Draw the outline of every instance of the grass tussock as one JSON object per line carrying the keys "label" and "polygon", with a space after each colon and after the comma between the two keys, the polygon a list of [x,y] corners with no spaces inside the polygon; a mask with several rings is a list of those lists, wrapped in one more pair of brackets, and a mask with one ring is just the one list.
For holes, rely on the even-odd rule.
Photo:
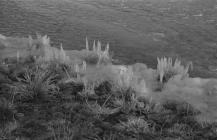
{"label": "grass tussock", "polygon": [[158,63],[157,66],[157,74],[158,72],[160,82],[166,82],[171,78],[177,75],[179,75],[182,79],[187,77],[189,76],[188,72],[191,67],[192,69],[192,63],[189,63],[185,68],[182,64],[181,66],[181,61],[177,59],[173,63],[172,58],[168,58],[164,57],[165,58],[157,58]]}
{"label": "grass tussock", "polygon": [[18,82],[14,84],[14,93],[16,97],[16,98],[20,98],[22,100],[32,100],[37,98],[41,99],[46,98],[46,95],[58,94],[58,88],[55,84],[55,82],[56,76],[52,74],[53,73],[48,70],[45,70],[38,67],[37,67],[33,69],[29,69],[27,68],[23,74],[19,77],[17,77]]}

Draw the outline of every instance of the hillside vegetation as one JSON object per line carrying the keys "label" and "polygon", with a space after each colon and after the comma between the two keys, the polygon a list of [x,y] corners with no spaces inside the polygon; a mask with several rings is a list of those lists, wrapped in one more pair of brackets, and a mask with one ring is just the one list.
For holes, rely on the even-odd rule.
{"label": "hillside vegetation", "polygon": [[91,42],[86,39],[86,48],[82,50],[64,50],[62,45],[59,47],[54,47],[50,45],[50,39],[46,36],[37,35],[35,39],[31,37],[27,38],[22,38],[6,37],[1,34],[0,39],[0,106],[0,139],[33,140],[124,140],[175,140],[215,140],[217,136],[217,79],[213,79],[191,78],[188,72],[193,69],[192,62],[184,66],[179,59],[173,60],[170,58],[156,58],[158,62],[157,69],[148,68],[145,64],[139,63],[132,65],[115,65],[113,60],[109,52],[109,43],[104,48],[99,41],[95,41]]}

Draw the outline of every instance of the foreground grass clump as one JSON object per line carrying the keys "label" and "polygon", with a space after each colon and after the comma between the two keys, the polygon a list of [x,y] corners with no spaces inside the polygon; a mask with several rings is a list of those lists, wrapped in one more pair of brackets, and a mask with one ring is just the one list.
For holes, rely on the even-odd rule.
{"label": "foreground grass clump", "polygon": [[[147,98],[136,96],[136,91],[129,85],[132,80],[132,75],[125,76],[124,74],[130,73],[132,74],[131,70],[126,71],[122,76],[118,82],[118,87],[111,81],[101,81],[96,84],[89,83],[88,79],[85,75],[86,68],[81,69],[85,64],[80,66],[79,70],[75,70],[75,67],[66,66],[65,64],[51,62],[41,63],[33,61],[27,65],[20,63],[10,63],[10,67],[5,64],[0,65],[2,69],[1,74],[4,78],[0,84],[0,94],[1,98],[0,109],[1,112],[0,117],[0,133],[2,139],[16,139],[69,140],[86,140],[90,139],[103,140],[124,140],[128,139],[143,140],[156,140],[161,139],[165,140],[172,139],[191,139],[206,140],[215,139],[217,135],[216,131],[217,125],[213,123],[202,124],[196,121],[195,117],[199,112],[193,108],[188,103],[172,101],[168,101],[160,105]],[[16,66],[19,69],[13,69],[12,65]]]}
{"label": "foreground grass clump", "polygon": [[44,70],[38,67],[37,67],[33,69],[26,69],[24,73],[19,77],[17,77],[18,81],[14,86],[14,92],[17,98],[19,98],[22,100],[32,100],[38,98],[38,99],[42,99],[51,94],[57,94],[58,92],[58,88],[55,84],[55,75],[51,74],[53,73],[47,70]]}

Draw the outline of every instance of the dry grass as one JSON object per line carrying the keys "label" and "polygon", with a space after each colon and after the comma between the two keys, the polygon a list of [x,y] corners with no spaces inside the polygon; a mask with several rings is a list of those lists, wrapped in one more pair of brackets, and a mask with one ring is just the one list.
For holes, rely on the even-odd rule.
{"label": "dry grass", "polygon": [[168,80],[176,75],[180,75],[182,79],[188,77],[189,75],[188,73],[190,68],[192,68],[192,63],[189,63],[186,67],[182,65],[181,66],[181,61],[178,59],[176,59],[174,63],[172,60],[172,58],[168,58],[164,57],[165,58],[157,58],[158,63],[157,66],[157,73],[159,76],[160,82],[167,82]]}
{"label": "dry grass", "polygon": [[[19,53],[15,56],[16,61],[10,63],[11,67],[4,64],[8,72],[0,72],[4,80],[0,84],[0,95],[14,103],[15,108],[11,108],[9,103],[0,104],[1,112],[4,112],[0,124],[2,126],[2,120],[9,118],[15,119],[20,125],[20,127],[9,129],[5,126],[2,130],[3,138],[8,138],[8,134],[16,138],[23,137],[27,139],[37,138],[58,140],[81,139],[97,139],[101,140],[110,139],[114,140],[147,139],[147,140],[160,139],[164,140],[169,139],[214,139],[217,137],[216,130],[216,124],[213,122],[207,122],[206,126],[198,122],[196,115],[201,114],[196,109],[203,106],[205,110],[210,107],[215,111],[215,80],[207,80],[190,78],[188,72],[192,64],[185,66],[181,65],[181,61],[177,59],[173,62],[171,58],[166,58],[158,59],[158,63],[157,70],[149,69],[145,66],[136,67],[127,66],[103,65],[103,61],[109,59],[109,45],[103,50],[100,42],[94,43],[92,51],[86,38],[86,50],[82,50],[82,55],[87,54],[94,56],[93,63],[86,62],[84,59],[92,59],[88,56],[82,56],[78,58],[82,60],[78,63],[65,63],[68,57],[62,47],[58,49],[50,46],[50,39],[46,36],[39,36],[36,42],[40,45],[35,45],[35,40],[29,38],[29,44],[34,47],[30,51],[36,50],[37,54],[42,54],[42,56],[36,56],[36,61],[32,61],[27,64],[21,63]],[[155,84],[160,82],[164,84],[165,88],[160,91],[155,91],[148,83]],[[204,94],[211,99],[207,104],[198,93]],[[15,120],[8,119],[9,124]],[[160,78],[158,82],[156,79],[153,75]],[[40,136],[46,134],[46,138]],[[17,72],[19,67],[23,68]],[[13,74],[13,78],[9,77]]]}
{"label": "dry grass", "polygon": [[26,99],[29,100],[37,98],[44,98],[43,96],[55,94],[59,93],[58,92],[58,88],[55,84],[55,81],[56,75],[54,75],[48,70],[44,70],[38,67],[34,68],[36,69],[26,69],[25,73],[21,77],[17,77],[18,81],[14,86],[14,91],[16,96],[22,99]]}
{"label": "dry grass", "polygon": [[97,41],[97,44],[95,40],[94,39],[92,50],[91,49],[89,46],[89,43],[87,37],[86,39],[86,52],[88,57],[84,59],[86,60],[85,61],[89,62],[89,63],[98,65],[102,64],[106,64],[110,62],[111,61],[111,57],[109,53],[109,44],[107,44],[104,50],[102,50],[102,46],[100,41]]}

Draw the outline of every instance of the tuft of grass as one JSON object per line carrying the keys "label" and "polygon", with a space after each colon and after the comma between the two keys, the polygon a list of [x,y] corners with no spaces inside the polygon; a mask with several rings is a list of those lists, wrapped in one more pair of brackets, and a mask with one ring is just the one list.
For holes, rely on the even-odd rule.
{"label": "tuft of grass", "polygon": [[105,105],[104,103],[101,107],[97,102],[91,104],[86,101],[87,106],[90,111],[94,114],[98,116],[103,115],[107,115],[114,114],[114,113],[119,111],[120,109],[119,108],[111,109],[105,106]]}
{"label": "tuft of grass", "polygon": [[176,75],[180,75],[182,79],[187,77],[190,75],[188,74],[190,67],[192,70],[192,63],[188,63],[188,65],[186,67],[182,65],[181,66],[181,61],[178,59],[177,58],[173,64],[172,58],[168,58],[164,57],[165,58],[157,58],[158,63],[157,66],[157,73],[159,77],[159,81],[162,83],[164,83],[168,81],[168,80]]}
{"label": "tuft of grass", "polygon": [[148,122],[147,122],[144,120],[140,118],[130,118],[126,121],[128,122],[120,122],[119,126],[120,128],[130,132],[139,133],[149,133],[151,130],[149,126]]}
{"label": "tuft of grass", "polygon": [[9,101],[5,98],[4,97],[0,97],[0,113],[1,111],[0,116],[0,127],[3,126],[4,126],[8,123],[14,121],[14,116],[15,112],[14,105]]}
{"label": "tuft of grass", "polygon": [[85,58],[85,61],[90,64],[96,64],[97,66],[101,64],[106,64],[110,62],[111,62],[111,55],[109,53],[109,44],[107,44],[104,50],[102,50],[102,46],[100,41],[97,41],[97,44],[95,40],[94,39],[92,50],[91,50],[89,46],[88,40],[86,37],[86,49],[85,51],[87,52],[87,56],[89,56]]}
{"label": "tuft of grass", "polygon": [[32,38],[29,39],[30,44],[34,44],[30,47],[29,49],[30,55],[38,59],[36,60],[39,61],[55,61],[63,64],[68,63],[70,63],[70,59],[68,55],[67,57],[65,50],[63,48],[62,44],[60,45],[60,49],[56,48],[57,47],[52,47],[50,43],[50,39],[47,35],[43,36],[37,34],[37,39],[33,41],[35,42],[33,43]]}
{"label": "tuft of grass", "polygon": [[82,80],[84,87],[83,92],[82,90],[81,94],[86,95],[95,95],[95,85],[96,87],[95,83],[89,83],[86,78],[83,78]]}
{"label": "tuft of grass", "polygon": [[13,134],[12,134],[15,129],[16,131],[16,129],[18,126],[19,125],[15,122],[12,122],[8,123],[6,126],[2,127],[1,125],[0,130],[0,138],[1,140],[14,139]]}
{"label": "tuft of grass", "polygon": [[132,68],[125,67],[121,67],[120,71],[119,69],[119,74],[117,76],[118,80],[117,78],[117,87],[121,90],[129,90],[127,89],[131,88],[132,82],[133,82],[134,74]]}
{"label": "tuft of grass", "polygon": [[27,69],[22,77],[17,77],[18,81],[14,86],[15,90],[15,95],[20,99],[29,100],[38,99],[42,99],[43,97],[47,97],[50,95],[52,95],[57,94],[59,89],[55,83],[55,81],[56,75],[52,75],[54,74],[50,72],[49,69],[44,71],[44,70],[38,67],[32,69],[31,68]]}
{"label": "tuft of grass", "polygon": [[76,131],[74,129],[71,123],[65,120],[58,120],[54,122],[53,122],[49,125],[49,129],[51,132],[52,138],[50,139],[55,140],[73,140],[75,136]]}
{"label": "tuft of grass", "polygon": [[193,131],[191,127],[190,126],[185,124],[181,124],[175,123],[172,127],[167,130],[167,132],[174,135],[180,137],[184,137],[182,136],[188,137],[193,135]]}

